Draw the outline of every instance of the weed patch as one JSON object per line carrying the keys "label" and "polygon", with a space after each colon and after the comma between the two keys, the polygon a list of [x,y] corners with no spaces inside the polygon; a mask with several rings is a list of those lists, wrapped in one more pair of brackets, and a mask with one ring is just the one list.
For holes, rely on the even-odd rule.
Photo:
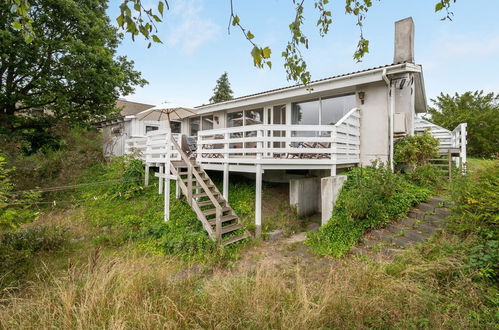
{"label": "weed patch", "polygon": [[406,215],[411,206],[428,199],[432,191],[417,186],[406,181],[401,175],[395,174],[381,166],[374,165],[370,167],[353,169],[347,174],[348,178],[335,205],[335,211],[330,221],[316,233],[310,233],[308,243],[314,251],[322,255],[331,255],[337,257],[345,255],[360,238],[367,228],[376,229],[387,225],[389,221],[399,219]]}

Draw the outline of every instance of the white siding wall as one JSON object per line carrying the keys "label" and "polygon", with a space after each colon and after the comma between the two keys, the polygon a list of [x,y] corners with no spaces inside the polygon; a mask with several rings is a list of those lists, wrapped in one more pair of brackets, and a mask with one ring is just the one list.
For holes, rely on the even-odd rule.
{"label": "white siding wall", "polygon": [[361,130],[360,134],[361,144],[360,148],[361,156],[361,164],[364,166],[370,165],[373,160],[379,160],[387,164],[389,153],[389,134],[388,89],[384,82],[359,87],[358,90],[365,92],[365,100],[363,105],[358,101],[358,106],[361,110]]}

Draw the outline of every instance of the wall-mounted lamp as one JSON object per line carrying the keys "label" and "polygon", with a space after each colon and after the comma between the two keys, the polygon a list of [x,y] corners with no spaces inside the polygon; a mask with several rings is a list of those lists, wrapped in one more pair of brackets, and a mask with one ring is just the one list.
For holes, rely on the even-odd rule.
{"label": "wall-mounted lamp", "polygon": [[219,124],[219,117],[218,116],[214,116],[213,118],[217,125]]}
{"label": "wall-mounted lamp", "polygon": [[364,104],[365,97],[365,93],[364,91],[360,91],[356,94],[358,94],[358,97],[361,102],[361,104]]}

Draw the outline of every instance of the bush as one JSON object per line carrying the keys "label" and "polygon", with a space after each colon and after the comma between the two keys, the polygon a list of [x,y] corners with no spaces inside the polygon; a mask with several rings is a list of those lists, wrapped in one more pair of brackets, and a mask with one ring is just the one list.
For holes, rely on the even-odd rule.
{"label": "bush", "polygon": [[14,185],[10,179],[15,168],[6,168],[5,158],[0,155],[0,229],[10,229],[15,228],[21,224],[32,221],[36,217],[37,213],[32,207],[34,203],[38,200],[39,194],[34,192],[30,192],[14,193]]}
{"label": "bush", "polygon": [[2,143],[2,149],[6,151],[7,160],[9,165],[16,168],[12,173],[12,180],[15,184],[17,190],[23,190],[32,189],[37,187],[65,185],[74,183],[87,167],[97,162],[103,161],[101,140],[100,133],[94,130],[76,129],[70,129],[67,127],[56,127],[51,129],[52,134],[58,135],[58,147],[48,147],[40,148],[35,152],[27,155],[22,152],[22,143],[16,140],[0,139],[0,143]]}
{"label": "bush", "polygon": [[489,161],[484,163],[481,168],[470,171],[469,175],[455,177],[450,186],[451,197],[454,202],[454,210],[455,214],[450,225],[450,230],[464,238],[468,236],[478,236],[478,242],[470,249],[468,261],[469,265],[477,270],[481,276],[495,280],[499,280],[499,232],[498,228],[499,222],[499,199],[497,198],[499,189],[499,161]]}
{"label": "bush", "polygon": [[396,142],[394,148],[394,160],[396,164],[405,164],[411,169],[428,164],[429,160],[437,156],[439,141],[427,132],[423,133],[425,134],[405,137]]}
{"label": "bush", "polygon": [[417,185],[423,187],[430,189],[434,189],[442,187],[444,182],[441,170],[437,166],[430,164],[424,164],[426,165],[417,166],[416,168],[408,170],[405,174],[408,180]]}
{"label": "bush", "polygon": [[122,180],[113,185],[109,193],[111,198],[117,198],[121,197],[128,199],[139,194],[143,191],[144,173],[144,165],[142,161],[137,159],[133,159],[125,156],[116,159],[112,164],[117,173],[118,178]]}
{"label": "bush", "polygon": [[26,228],[8,231],[0,235],[0,288],[3,288],[21,280],[26,274],[29,268],[29,265],[37,253],[58,250],[67,240],[65,230],[58,227],[50,226],[34,226]]}
{"label": "bush", "polygon": [[345,183],[336,202],[333,215],[329,222],[317,232],[310,234],[308,243],[314,251],[320,254],[340,257],[347,253],[350,249],[360,238],[366,229],[383,227],[393,220],[398,219],[406,215],[411,206],[428,199],[431,194],[430,190],[416,186],[408,182],[399,174],[394,174],[382,166],[375,165],[364,168],[355,168],[348,173],[348,179]]}

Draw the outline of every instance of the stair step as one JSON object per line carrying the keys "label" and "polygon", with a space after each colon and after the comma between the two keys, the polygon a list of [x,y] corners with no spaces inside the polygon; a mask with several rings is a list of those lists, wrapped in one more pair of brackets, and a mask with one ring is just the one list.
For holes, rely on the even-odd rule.
{"label": "stair step", "polygon": [[227,239],[222,241],[223,246],[224,245],[227,245],[240,241],[249,237],[251,236],[246,232],[245,233],[241,235],[231,236],[231,237]]}
{"label": "stair step", "polygon": [[[206,200],[208,201],[202,201],[197,203],[199,207],[212,206],[213,206],[213,202],[212,204],[211,200]],[[222,206],[226,204],[226,201],[224,200],[218,200],[219,202]]]}
{"label": "stair step", "polygon": [[238,223],[234,224],[233,224],[225,226],[222,227],[222,234],[224,234],[232,232],[242,228],[243,226],[242,224]]}
{"label": "stair step", "polygon": [[[206,216],[211,215],[215,215],[216,213],[216,208],[212,208],[214,209],[203,210],[203,214]],[[230,211],[231,209],[231,208],[226,206],[222,208],[222,213],[225,212]]]}
{"label": "stair step", "polygon": [[[226,215],[221,217],[221,221],[222,223],[238,219],[237,215]],[[216,219],[209,219],[208,222],[213,226],[217,225],[216,224]]]}
{"label": "stair step", "polygon": [[[208,193],[207,195],[204,191],[203,193],[195,194],[192,195],[194,199],[195,198],[208,197]],[[216,197],[220,195],[218,192],[212,192],[212,194]]]}
{"label": "stair step", "polygon": [[[196,185],[194,186],[193,184],[192,189],[201,189],[204,188],[200,185]],[[209,189],[213,188],[214,187],[216,186],[213,184],[206,184]]]}

